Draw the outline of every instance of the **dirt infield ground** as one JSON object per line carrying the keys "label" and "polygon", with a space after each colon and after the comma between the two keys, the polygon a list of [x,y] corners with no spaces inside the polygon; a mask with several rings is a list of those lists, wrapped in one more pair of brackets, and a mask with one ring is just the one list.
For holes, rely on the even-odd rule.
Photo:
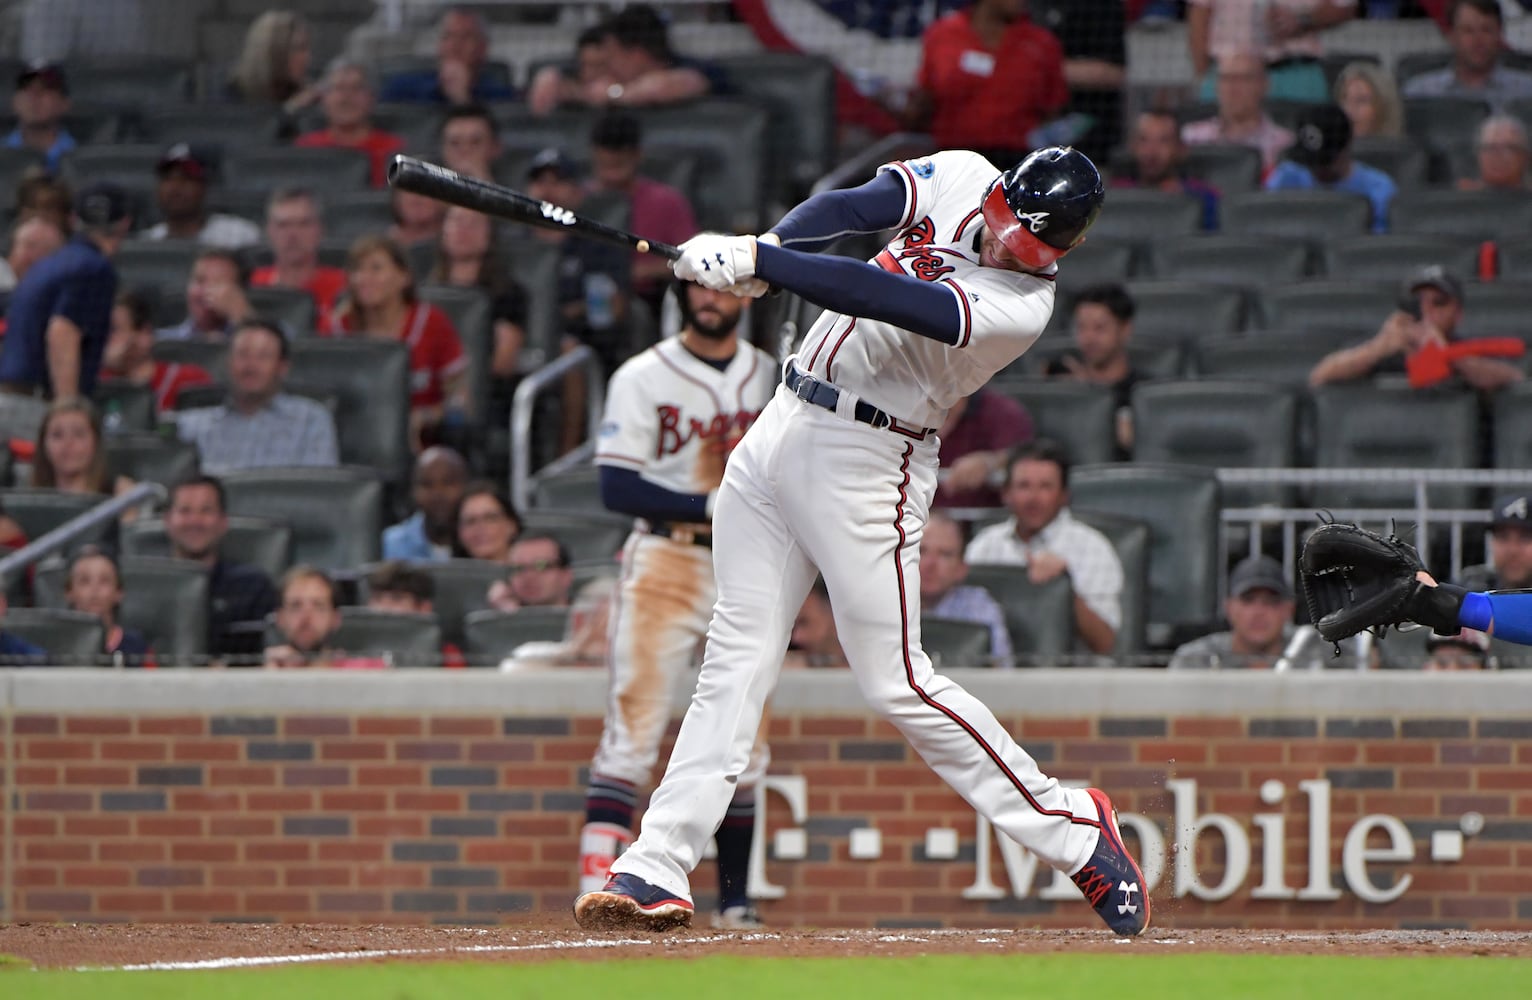
{"label": "dirt infield ground", "polygon": [[1146,949],[1155,952],[1214,952],[1239,954],[1436,955],[1532,957],[1532,932],[1404,931],[1345,932],[1214,929],[1163,929],[1131,941],[1118,940],[1103,930],[828,930],[776,929],[763,932],[728,934],[699,929],[658,936],[583,933],[560,918],[543,918],[503,927],[435,927],[292,925],[22,924],[0,925],[0,953],[46,968],[116,967],[219,968],[391,959],[527,962],[554,958],[691,957],[723,953],[769,957],[916,955],[949,953],[1092,952]]}

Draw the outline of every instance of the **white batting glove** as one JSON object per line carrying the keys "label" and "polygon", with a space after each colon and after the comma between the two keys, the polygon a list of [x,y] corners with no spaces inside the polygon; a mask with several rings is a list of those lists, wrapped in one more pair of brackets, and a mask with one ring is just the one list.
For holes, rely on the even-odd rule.
{"label": "white batting glove", "polygon": [[711,289],[722,291],[753,277],[755,264],[755,240],[754,236],[734,237],[713,234],[702,234],[680,245],[682,256],[673,265],[674,273],[681,279],[695,282]]}
{"label": "white batting glove", "polygon": [[[729,287],[728,291],[742,298],[758,298],[764,295],[770,290],[770,286],[763,280],[753,277],[747,280],[739,281]],[[765,233],[755,238],[757,245],[764,243],[780,247],[780,239],[775,233]]]}

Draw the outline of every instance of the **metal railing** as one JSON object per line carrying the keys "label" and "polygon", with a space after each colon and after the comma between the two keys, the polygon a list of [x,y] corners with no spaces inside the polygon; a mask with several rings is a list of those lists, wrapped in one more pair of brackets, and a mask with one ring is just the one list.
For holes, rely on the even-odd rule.
{"label": "metal railing", "polygon": [[813,187],[812,194],[847,187],[866,179],[881,165],[890,161],[928,154],[936,149],[933,138],[927,133],[900,132],[882,138],[858,153],[843,161],[822,177]]}
{"label": "metal railing", "polygon": [[61,550],[80,537],[119,517],[127,511],[148,501],[163,501],[167,495],[166,487],[154,482],[142,482],[120,495],[108,499],[50,531],[0,560],[0,587],[8,584],[15,576],[37,562]]}
{"label": "metal railing", "polygon": [[[594,457],[596,436],[603,416],[606,378],[595,352],[589,346],[581,345],[525,376],[518,385],[512,400],[509,425],[511,458],[510,492],[513,503],[518,510],[527,510],[538,480],[587,464]],[[583,368],[587,379],[586,438],[579,446],[535,471],[531,468],[533,419],[536,399],[551,387],[556,387],[568,373]]]}
{"label": "metal railing", "polygon": [[[1376,468],[1318,469],[1306,468],[1222,468],[1215,471],[1221,485],[1293,486],[1304,488],[1332,485],[1408,484],[1415,500],[1409,507],[1326,507],[1328,517],[1384,527],[1393,525],[1429,560],[1433,528],[1449,532],[1449,565],[1437,568],[1443,578],[1455,578],[1465,566],[1486,556],[1483,546],[1471,552],[1465,539],[1465,527],[1487,524],[1492,518],[1487,509],[1432,506],[1431,487],[1532,488],[1532,470],[1509,470]],[[1301,528],[1315,524],[1318,511],[1314,506],[1288,507],[1274,504],[1249,507],[1225,507],[1220,510],[1220,550],[1225,557],[1232,551],[1230,536],[1237,527],[1248,531],[1246,545],[1250,555],[1261,551],[1265,527],[1280,529],[1282,561],[1289,575],[1295,570]],[[1221,579],[1219,593],[1226,592]]]}

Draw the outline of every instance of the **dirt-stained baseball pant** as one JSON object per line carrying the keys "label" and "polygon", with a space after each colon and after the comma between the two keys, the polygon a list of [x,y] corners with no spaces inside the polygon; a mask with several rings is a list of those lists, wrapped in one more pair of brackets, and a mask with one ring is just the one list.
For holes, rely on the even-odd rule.
{"label": "dirt-stained baseball pant", "polygon": [[804,403],[782,388],[731,458],[715,509],[715,571],[718,593],[698,685],[661,784],[652,798],[639,837],[613,866],[688,899],[688,877],[748,769],[760,715],[778,677],[791,625],[818,569],[827,584],[838,632],[852,670],[867,701],[902,732],[926,763],[998,829],[1055,867],[1072,874],[1088,862],[1098,838],[1098,812],[1088,794],[1044,775],[983,704],[946,676],[936,674],[919,644],[919,543],[936,483],[938,441],[932,432],[919,439],[852,421],[853,399],[838,413]]}

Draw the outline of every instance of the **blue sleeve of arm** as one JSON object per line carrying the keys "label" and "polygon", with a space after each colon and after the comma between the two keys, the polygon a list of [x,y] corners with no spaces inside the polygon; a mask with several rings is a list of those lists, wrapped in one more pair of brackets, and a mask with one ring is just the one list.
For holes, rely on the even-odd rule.
{"label": "blue sleeve of arm", "polygon": [[962,315],[952,291],[942,285],[891,272],[855,259],[831,256],[817,256],[760,243],[757,252],[756,276],[772,285],[785,288],[826,309],[848,315],[887,322],[916,334],[951,345],[958,343],[962,333]]}
{"label": "blue sleeve of arm", "polygon": [[599,470],[599,486],[603,505],[616,512],[655,521],[705,522],[709,520],[706,509],[707,495],[675,492],[645,480],[636,470],[603,465]]}
{"label": "blue sleeve of arm", "polygon": [[1472,592],[1466,595],[1459,613],[1459,621],[1466,627],[1488,632],[1498,639],[1525,645],[1532,645],[1532,591],[1480,593]]}
{"label": "blue sleeve of arm", "polygon": [[856,188],[828,191],[812,196],[794,208],[771,229],[784,245],[801,251],[818,252],[843,235],[877,233],[898,225],[904,216],[906,193],[904,182],[894,171],[885,171],[870,181]]}

